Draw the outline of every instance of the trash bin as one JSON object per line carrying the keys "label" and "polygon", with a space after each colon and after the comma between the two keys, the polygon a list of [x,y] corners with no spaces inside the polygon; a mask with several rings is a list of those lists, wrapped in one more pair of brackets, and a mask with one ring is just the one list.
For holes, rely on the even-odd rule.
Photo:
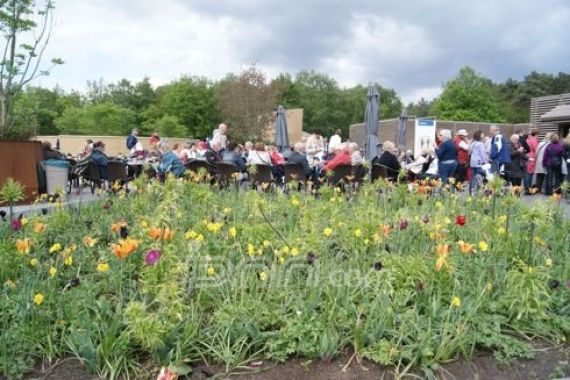
{"label": "trash bin", "polygon": [[53,195],[57,192],[60,192],[61,197],[65,198],[66,191],[68,180],[69,167],[70,165],[68,161],[64,160],[44,160],[44,165],[46,180],[46,186],[48,195]]}

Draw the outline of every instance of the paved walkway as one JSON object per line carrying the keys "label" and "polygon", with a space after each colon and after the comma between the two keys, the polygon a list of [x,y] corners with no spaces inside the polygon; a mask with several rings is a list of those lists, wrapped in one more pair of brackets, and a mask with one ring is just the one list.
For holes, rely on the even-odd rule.
{"label": "paved walkway", "polygon": [[[92,194],[87,188],[86,191],[82,191],[81,195],[75,194],[67,194],[65,204],[67,206],[74,206],[79,204],[88,203],[92,201],[101,197],[96,194]],[[42,203],[37,203],[21,205],[15,206],[14,211],[15,215],[32,213],[41,212],[43,208],[49,209],[57,206],[53,203],[41,202]],[[0,209],[1,210],[8,212],[9,208],[7,206],[3,205]]]}

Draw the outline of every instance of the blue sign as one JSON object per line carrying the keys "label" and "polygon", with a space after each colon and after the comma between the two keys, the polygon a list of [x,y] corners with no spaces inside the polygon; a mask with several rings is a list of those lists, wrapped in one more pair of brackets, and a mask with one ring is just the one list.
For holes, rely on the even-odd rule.
{"label": "blue sign", "polygon": [[420,126],[433,127],[435,124],[435,120],[433,119],[418,119],[417,121],[417,125]]}

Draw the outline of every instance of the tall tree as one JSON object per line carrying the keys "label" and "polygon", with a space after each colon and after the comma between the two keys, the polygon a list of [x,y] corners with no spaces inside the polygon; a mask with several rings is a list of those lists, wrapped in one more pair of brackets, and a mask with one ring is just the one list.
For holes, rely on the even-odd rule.
{"label": "tall tree", "polygon": [[[0,30],[4,38],[3,56],[0,62],[0,137],[14,137],[19,138],[28,137],[30,131],[23,130],[11,131],[11,118],[13,111],[13,103],[15,98],[22,91],[23,87],[39,76],[47,75],[54,66],[64,63],[60,58],[51,59],[51,66],[44,69],[40,69],[44,52],[50,40],[53,18],[54,1],[48,0],[41,1],[29,0],[2,0],[0,4]],[[31,38],[31,43],[21,42],[26,40]],[[40,19],[39,23],[35,21],[36,17]]]}
{"label": "tall tree", "polygon": [[444,85],[442,94],[435,101],[430,111],[434,115],[446,120],[465,121],[498,122],[504,121],[499,112],[499,103],[495,92],[491,80],[479,74],[473,69],[469,67],[462,67],[455,78],[449,81]]}
{"label": "tall tree", "polygon": [[204,138],[211,132],[215,125],[220,119],[215,96],[215,87],[211,81],[202,77],[183,77],[178,80],[166,85],[159,87],[156,91],[157,101],[143,112],[143,117],[146,121],[143,125],[143,129],[147,134],[153,130],[145,130],[145,128],[151,128],[153,122],[163,118],[165,116],[173,116],[186,130],[186,136],[198,138]]}
{"label": "tall tree", "polygon": [[277,103],[277,91],[267,83],[265,75],[253,65],[243,70],[238,76],[230,76],[221,81],[218,90],[218,104],[222,117],[230,126],[229,131],[230,135],[241,140],[259,140],[267,137],[267,131],[266,129],[272,118],[272,112],[276,109]]}

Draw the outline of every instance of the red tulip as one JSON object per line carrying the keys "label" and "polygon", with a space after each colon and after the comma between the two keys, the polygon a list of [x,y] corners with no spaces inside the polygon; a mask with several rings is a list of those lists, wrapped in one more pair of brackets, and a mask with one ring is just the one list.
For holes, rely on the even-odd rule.
{"label": "red tulip", "polygon": [[456,216],[456,224],[460,226],[463,226],[466,222],[466,216],[464,215],[460,215]]}

